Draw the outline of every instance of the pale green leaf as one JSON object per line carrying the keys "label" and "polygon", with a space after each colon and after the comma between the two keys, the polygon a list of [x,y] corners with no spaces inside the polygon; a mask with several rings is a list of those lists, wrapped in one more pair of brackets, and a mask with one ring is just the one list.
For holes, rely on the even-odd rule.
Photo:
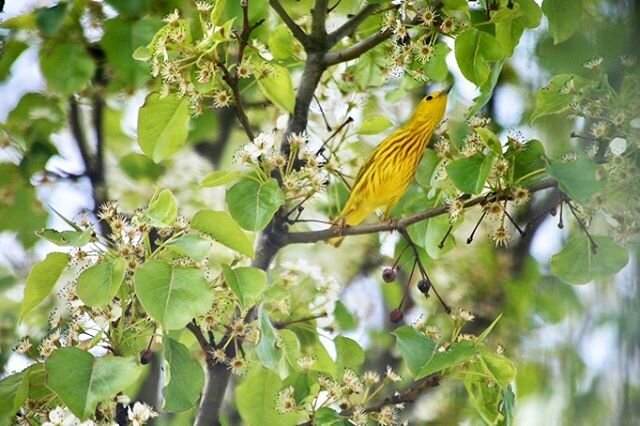
{"label": "pale green leaf", "polygon": [[265,182],[258,182],[252,179],[244,179],[237,183],[227,190],[226,199],[231,215],[242,228],[252,231],[258,231],[263,230],[276,212],[284,202],[284,194],[275,179],[270,179]]}
{"label": "pale green leaf", "polygon": [[191,222],[192,228],[208,235],[220,243],[249,257],[254,257],[254,252],[253,245],[245,233],[235,221],[224,211],[200,210],[194,216]]}
{"label": "pale green leaf", "polygon": [[627,250],[614,242],[611,238],[603,236],[594,236],[593,238],[597,246],[595,255],[587,236],[572,238],[563,249],[551,258],[551,273],[569,284],[585,284],[593,280],[608,278],[626,266],[629,260],[629,254]]}
{"label": "pale green leaf", "polygon": [[88,306],[103,306],[111,302],[117,293],[123,281],[126,270],[126,261],[122,258],[118,258],[109,262],[102,262],[92,266],[82,271],[77,280],[77,292],[80,299]]}
{"label": "pale green leaf", "polygon": [[229,171],[217,170],[209,174],[203,179],[201,183],[201,187],[215,187],[227,184],[236,180],[246,175],[240,172],[234,171]]}
{"label": "pale green leaf", "polygon": [[357,133],[365,135],[372,135],[380,133],[392,126],[393,122],[381,115],[374,115],[368,117],[363,120],[360,126],[357,131]]}
{"label": "pale green leaf", "polygon": [[295,93],[290,75],[288,69],[282,66],[273,63],[268,65],[273,71],[266,77],[260,78],[257,80],[260,88],[265,97],[275,105],[286,112],[293,113],[295,101]]}
{"label": "pale green leaf", "polygon": [[180,99],[172,95],[161,98],[155,93],[148,96],[144,104],[139,110],[137,127],[138,131],[138,142],[143,152],[150,157],[157,163],[172,156],[183,146],[187,139],[190,116],[188,106],[190,100],[186,97]]}
{"label": "pale green leaf", "polygon": [[69,262],[69,256],[65,253],[54,252],[48,254],[44,260],[35,264],[27,277],[25,287],[20,317],[21,321],[27,313],[39,304],[48,296],[51,291]]}
{"label": "pale green leaf", "polygon": [[474,28],[468,28],[459,34],[456,39],[455,48],[455,56],[461,71],[465,78],[479,86],[483,84],[490,76],[490,71],[489,62],[496,62],[502,59],[506,55],[497,39],[492,35]]}
{"label": "pale green leaf", "polygon": [[191,353],[187,347],[174,339],[165,336],[163,340],[164,353],[164,357],[167,367],[163,370],[165,371],[163,392],[164,400],[163,410],[171,412],[184,411],[192,408],[197,405],[201,393],[204,386],[204,373],[202,367],[198,361],[194,359]]}
{"label": "pale green leaf", "polygon": [[238,298],[242,307],[249,308],[254,304],[265,289],[267,285],[267,275],[263,270],[253,267],[241,267],[231,268],[223,263],[222,267],[225,280],[231,289]]}
{"label": "pale green leaf", "polygon": [[172,227],[175,223],[177,216],[177,203],[172,193],[168,188],[155,193],[149,203],[149,205],[145,213],[145,220],[152,226],[161,228]]}

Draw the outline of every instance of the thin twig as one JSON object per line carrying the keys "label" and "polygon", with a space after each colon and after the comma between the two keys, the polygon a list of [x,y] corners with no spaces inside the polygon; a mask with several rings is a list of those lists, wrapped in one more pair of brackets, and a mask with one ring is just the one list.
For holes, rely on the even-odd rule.
{"label": "thin twig", "polygon": [[378,9],[378,5],[372,3],[368,4],[355,15],[341,26],[328,35],[328,44],[332,46],[345,37],[350,37],[364,20],[371,15]]}

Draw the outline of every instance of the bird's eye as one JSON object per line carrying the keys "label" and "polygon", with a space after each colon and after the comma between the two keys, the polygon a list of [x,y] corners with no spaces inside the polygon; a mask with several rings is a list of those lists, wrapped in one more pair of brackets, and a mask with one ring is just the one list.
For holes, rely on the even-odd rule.
{"label": "bird's eye", "polygon": [[432,97],[434,96],[430,95],[426,97],[426,100],[431,100],[434,98]]}

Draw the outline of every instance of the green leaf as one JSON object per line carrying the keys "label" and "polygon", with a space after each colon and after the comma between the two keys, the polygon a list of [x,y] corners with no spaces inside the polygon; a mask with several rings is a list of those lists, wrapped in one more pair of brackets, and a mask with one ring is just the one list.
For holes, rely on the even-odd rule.
{"label": "green leaf", "polygon": [[512,389],[511,384],[506,388],[501,390],[502,404],[501,411],[504,417],[504,421],[503,426],[510,426],[514,424],[515,399],[515,395]]}
{"label": "green leaf", "polygon": [[222,267],[225,280],[231,289],[238,298],[242,307],[248,308],[252,306],[258,299],[267,286],[267,275],[263,270],[253,267],[237,267],[233,269],[223,263]]}
{"label": "green leaf", "polygon": [[524,184],[528,184],[529,180],[528,178],[521,181],[520,179],[532,173],[545,168],[546,164],[545,159],[546,157],[544,147],[540,141],[536,140],[529,140],[522,148],[516,150],[509,148],[505,154],[505,158],[509,160],[513,165],[513,173],[512,173],[514,181]]}
{"label": "green leaf", "polygon": [[476,133],[480,136],[486,146],[493,152],[498,155],[502,154],[502,146],[496,134],[488,129],[481,127],[478,128],[474,129]]}
{"label": "green leaf", "polygon": [[0,381],[0,423],[4,415],[13,415],[18,412],[26,400],[29,390],[29,383],[28,370],[22,370],[24,371],[7,376]]}
{"label": "green leaf", "polygon": [[200,185],[202,187],[215,187],[227,184],[236,180],[246,175],[240,172],[233,171],[229,171],[217,170],[207,175],[202,181]]}
{"label": "green leaf", "polygon": [[535,104],[535,108],[531,116],[531,121],[534,121],[543,116],[561,113],[567,110],[575,99],[577,92],[593,83],[579,76],[571,74],[561,74],[553,77],[547,85],[536,93]]}
{"label": "green leaf", "polygon": [[144,19],[132,21],[119,16],[115,18],[108,20],[104,23],[104,35],[100,43],[103,48],[111,66],[113,67],[120,78],[126,85],[134,87],[140,87],[150,78],[149,65],[143,62],[134,60],[133,53],[138,47],[145,46],[150,42],[154,34],[159,30],[162,25],[160,21],[149,19]]}
{"label": "green leaf", "polygon": [[629,262],[629,254],[627,250],[615,243],[611,238],[602,236],[594,236],[593,238],[598,247],[595,255],[593,252],[587,236],[572,238],[563,249],[551,258],[551,273],[569,284],[584,284],[594,280],[608,278],[622,269]]}
{"label": "green leaf", "polygon": [[516,373],[516,369],[512,361],[503,356],[487,351],[486,350],[478,356],[486,371],[500,387],[505,388],[515,379]]}
{"label": "green leaf", "polygon": [[29,274],[26,280],[22,306],[20,316],[20,322],[25,315],[44,300],[48,296],[51,291],[69,262],[69,256],[65,253],[54,252],[48,254],[44,260],[35,264]]}
{"label": "green leaf", "polygon": [[0,82],[4,81],[9,75],[11,68],[15,61],[22,53],[29,46],[25,43],[14,39],[10,39],[5,45],[4,50],[0,56]]}
{"label": "green leaf", "polygon": [[372,135],[380,133],[392,126],[393,124],[390,120],[385,117],[381,115],[374,115],[368,117],[363,120],[361,125],[357,131],[358,134],[367,135]]}
{"label": "green leaf", "polygon": [[585,157],[581,157],[576,160],[568,162],[553,162],[548,165],[546,169],[548,174],[553,177],[558,181],[559,188],[577,202],[581,204],[585,204],[599,191],[604,188],[605,183],[604,180],[597,180],[596,176],[599,166],[591,160]]}
{"label": "green leaf", "polygon": [[57,34],[62,26],[62,25],[67,14],[68,3],[62,2],[54,6],[47,8],[38,9],[35,13],[36,24],[44,36],[51,37]]}
{"label": "green leaf", "polygon": [[477,337],[476,342],[479,343],[483,342],[484,340],[495,327],[501,318],[502,318],[503,314],[502,313],[497,316],[489,326]]}
{"label": "green leaf", "polygon": [[187,97],[180,99],[174,96],[168,96],[161,98],[155,93],[148,96],[144,105],[140,108],[137,127],[138,131],[138,142],[143,152],[150,157],[157,163],[172,156],[183,146],[187,139],[190,116],[188,108],[189,101]]}
{"label": "green leaf", "polygon": [[345,417],[341,416],[338,412],[333,409],[329,407],[322,407],[315,412],[314,419],[314,424],[325,426],[349,426],[353,424]]}
{"label": "green leaf", "polygon": [[275,105],[286,112],[293,113],[295,101],[295,93],[291,77],[287,68],[272,63],[268,65],[272,68],[272,72],[267,77],[259,78],[257,81],[260,88],[265,97]]}
{"label": "green leaf", "polygon": [[162,228],[174,226],[177,216],[177,203],[172,193],[169,189],[165,189],[159,192],[157,190],[150,201],[144,216],[146,221],[152,226]]}
{"label": "green leaf", "polygon": [[295,58],[294,51],[294,45],[296,41],[291,33],[285,25],[281,24],[270,30],[267,43],[270,51],[272,54],[274,59],[278,61],[290,61]]}
{"label": "green leaf", "polygon": [[433,259],[438,259],[455,247],[455,242],[451,232],[447,237],[442,248],[441,249],[440,244],[447,233],[451,225],[449,215],[441,215],[428,219],[424,225],[425,229],[424,234],[420,237],[423,239],[422,246],[430,257]]}
{"label": "green leaf", "polygon": [[167,244],[167,247],[176,253],[181,256],[187,256],[198,262],[202,261],[207,255],[211,247],[211,242],[196,235],[192,234],[185,234]]}
{"label": "green leaf", "polygon": [[90,353],[74,347],[66,347],[55,350],[45,361],[45,366],[47,374],[46,384],[74,414],[82,420],[86,419],[93,414],[98,403],[108,399],[137,381],[142,369],[133,358],[127,358],[111,356],[95,358]]}
{"label": "green leaf", "polygon": [[278,331],[280,339],[283,353],[286,359],[289,364],[294,370],[299,369],[297,362],[301,355],[301,347],[300,342],[294,332],[290,330],[286,329],[282,329]]}
{"label": "green leaf", "polygon": [[420,369],[416,375],[416,379],[418,379],[435,373],[451,367],[459,365],[469,360],[478,353],[478,349],[472,342],[466,341],[452,343],[446,351],[442,352],[436,350],[431,357]]}
{"label": "green leaf", "polygon": [[163,391],[164,401],[163,410],[171,412],[183,411],[193,408],[197,404],[204,385],[204,373],[202,367],[199,362],[194,359],[190,351],[186,346],[171,338],[165,336],[163,340],[164,354],[164,358],[168,368],[164,369],[164,384]]}
{"label": "green leaf", "polygon": [[126,270],[126,261],[122,258],[117,258],[111,262],[102,262],[85,269],[79,276],[77,282],[77,292],[80,299],[88,306],[102,306],[110,303],[117,293],[123,281]]}
{"label": "green leaf", "polygon": [[213,294],[202,274],[198,269],[192,268],[174,267],[163,261],[153,260],[146,263],[137,270],[134,277],[135,283],[135,292],[143,307],[152,318],[162,324],[163,328],[170,330],[181,329],[194,318],[204,314],[210,309],[213,301]]}
{"label": "green leaf", "polygon": [[259,309],[258,318],[260,333],[260,340],[255,350],[257,358],[264,367],[275,370],[282,356],[282,351],[278,344],[278,337],[276,331],[268,317],[264,309],[261,306]]}
{"label": "green leaf", "polygon": [[277,393],[283,389],[284,385],[277,373],[267,369],[266,368],[253,368],[247,376],[235,389],[235,399],[238,411],[242,419],[242,424],[259,426],[292,426],[298,423],[298,415],[294,413],[281,414],[277,412],[275,407]]}
{"label": "green leaf", "polygon": [[334,316],[338,325],[342,331],[346,331],[351,330],[356,328],[357,324],[356,320],[352,314],[342,302],[338,300],[335,305],[334,312]]}
{"label": "green leaf", "polygon": [[396,342],[402,358],[411,372],[416,375],[429,359],[432,355],[436,346],[435,342],[430,339],[425,335],[414,328],[406,325],[396,329],[392,333],[396,338]]}
{"label": "green leaf", "polygon": [[276,180],[272,178],[265,182],[258,182],[252,179],[244,179],[237,183],[227,190],[226,199],[231,215],[242,228],[252,231],[259,231],[265,228],[275,213],[284,202],[284,195]]}
{"label": "green leaf", "polygon": [[147,12],[149,8],[150,4],[150,0],[138,0],[134,1],[128,0],[105,0],[110,5],[122,15],[128,17],[137,17],[141,16]]}
{"label": "green leaf", "polygon": [[246,256],[253,258],[254,254],[253,244],[240,227],[225,211],[200,210],[193,217],[191,223],[191,227],[210,236],[217,241],[226,246]]}
{"label": "green leaf", "polygon": [[490,386],[487,379],[483,378],[488,374],[481,362],[476,362],[469,366],[467,373],[464,377],[464,381],[465,387],[468,393],[470,402],[487,425],[496,425],[500,419],[499,409],[501,390],[500,386]]}
{"label": "green leaf", "polygon": [[338,375],[343,374],[345,369],[350,369],[355,371],[365,362],[365,353],[361,346],[354,340],[343,336],[336,336],[334,340],[336,351],[336,371]]}
{"label": "green leaf", "polygon": [[95,62],[89,55],[86,50],[84,45],[78,42],[73,43],[69,42],[61,43],[52,41],[43,45],[40,51],[40,60],[41,70],[50,88],[65,96],[67,96],[79,91],[85,87],[93,76],[95,72]]}
{"label": "green leaf", "polygon": [[446,57],[451,50],[445,43],[437,43],[434,47],[433,53],[431,58],[424,66],[424,74],[432,80],[432,81],[441,82],[446,80],[449,73],[448,66],[446,62]]}
{"label": "green leaf", "polygon": [[549,22],[549,30],[556,44],[560,43],[568,39],[575,33],[579,26],[582,18],[583,9],[583,0],[544,0],[542,4],[542,9]]}
{"label": "green leaf", "polygon": [[220,17],[222,16],[225,7],[226,1],[227,0],[217,0],[210,14],[210,22],[214,24],[219,24]]}
{"label": "green leaf", "polygon": [[130,153],[120,158],[118,165],[131,179],[138,181],[144,181],[155,182],[164,172],[164,167],[155,163],[146,155],[137,153]]}
{"label": "green leaf", "polygon": [[44,229],[35,233],[40,237],[43,238],[59,246],[64,246],[81,247],[89,243],[91,239],[91,235],[92,231],[89,229],[82,231],[59,231],[52,229]]}
{"label": "green leaf", "polygon": [[490,76],[490,68],[487,62],[495,62],[501,60],[505,55],[501,45],[495,37],[489,33],[483,32],[475,28],[468,28],[459,34],[455,43],[455,56],[461,71],[465,78],[479,86],[483,84]]}
{"label": "green leaf", "polygon": [[462,158],[453,161],[446,166],[446,170],[451,180],[458,189],[466,193],[479,194],[483,189],[485,183],[495,159],[493,154],[486,156],[482,154],[477,154],[468,158]]}

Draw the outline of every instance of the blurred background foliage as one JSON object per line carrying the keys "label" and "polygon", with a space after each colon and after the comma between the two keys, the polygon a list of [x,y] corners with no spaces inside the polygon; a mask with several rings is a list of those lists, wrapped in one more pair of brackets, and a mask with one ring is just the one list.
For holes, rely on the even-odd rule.
{"label": "blurred background foliage", "polygon": [[[188,144],[178,155],[157,164],[141,153],[136,143],[135,115],[147,92],[160,89],[151,78],[148,64],[131,58],[136,48],[147,45],[162,24],[162,18],[178,7],[183,16],[196,16],[193,4],[179,1],[77,0],[50,4],[16,5],[2,17],[0,69],[0,118],[0,244],[0,377],[27,361],[22,355],[13,355],[12,348],[26,334],[36,343],[45,335],[47,316],[58,302],[52,296],[19,326],[18,320],[23,282],[32,264],[53,246],[37,239],[34,231],[63,224],[53,209],[70,218],[85,214],[91,220],[100,203],[116,198],[124,209],[132,210],[145,204],[155,187],[170,187],[185,213],[207,206],[224,206],[222,189],[199,189],[200,178],[213,169],[230,167],[234,151],[247,140],[230,107],[208,110],[190,122]],[[557,218],[549,217],[507,248],[497,248],[483,235],[470,245],[463,244],[476,221],[468,220],[454,232],[458,245],[437,259],[425,258],[433,280],[449,304],[464,307],[478,315],[464,332],[479,333],[502,313],[502,317],[489,339],[490,345],[504,344],[506,355],[516,363],[516,424],[632,425],[640,423],[640,323],[637,245],[632,247],[630,264],[614,278],[579,286],[567,285],[549,274],[549,259],[579,227],[556,228]],[[498,135],[518,131],[541,140],[550,158],[585,149],[587,144],[571,135],[591,124],[552,115],[529,124],[536,92],[554,75],[569,73],[590,77],[585,62],[601,56],[610,84],[617,89],[622,81],[619,63],[621,55],[636,55],[640,31],[640,5],[630,0],[573,0],[562,3],[568,32],[553,34],[544,18],[542,26],[527,32],[499,76],[493,97],[484,109]],[[352,314],[341,319],[348,335],[357,339],[367,351],[366,367],[381,370],[388,364],[401,366],[389,331],[395,327],[386,318],[401,296],[400,284],[384,284],[380,278],[381,267],[393,262],[395,239],[376,235],[349,238],[339,252],[322,245],[288,247],[279,255],[281,259],[302,259],[343,284],[341,301]],[[380,47],[338,71],[328,73],[317,95],[332,127],[340,124],[338,91],[360,92],[366,101],[352,110],[358,126],[368,114],[380,114],[399,124],[423,88],[408,76],[388,80],[381,71],[383,52]],[[446,381],[411,405],[410,424],[446,425],[479,422],[461,385]],[[264,1],[251,1],[251,21],[266,17],[272,25],[259,26],[253,34],[298,81],[302,63],[302,50]],[[248,85],[243,92],[250,122],[267,131],[283,119],[257,85]],[[450,59],[447,64],[457,83],[447,116],[460,118],[475,92]],[[430,323],[446,326],[440,306],[432,300],[427,301],[415,290],[407,322],[424,315]],[[350,139],[350,161],[356,164],[380,136]],[[284,2],[295,19],[302,21],[312,6],[312,0]],[[524,223],[550,203],[549,197],[541,196],[518,215]],[[173,425],[190,424],[192,412],[159,417],[155,424]],[[313,106],[310,130],[317,135],[327,135],[319,108]],[[338,1],[335,14],[352,14],[362,2],[355,0]],[[224,12],[226,17],[241,16],[240,1],[229,1]],[[377,32],[380,16],[374,16],[362,31]],[[230,423],[239,422],[233,403],[225,411]],[[330,211],[324,200],[317,201],[318,211]],[[352,71],[356,83],[341,78]]]}

